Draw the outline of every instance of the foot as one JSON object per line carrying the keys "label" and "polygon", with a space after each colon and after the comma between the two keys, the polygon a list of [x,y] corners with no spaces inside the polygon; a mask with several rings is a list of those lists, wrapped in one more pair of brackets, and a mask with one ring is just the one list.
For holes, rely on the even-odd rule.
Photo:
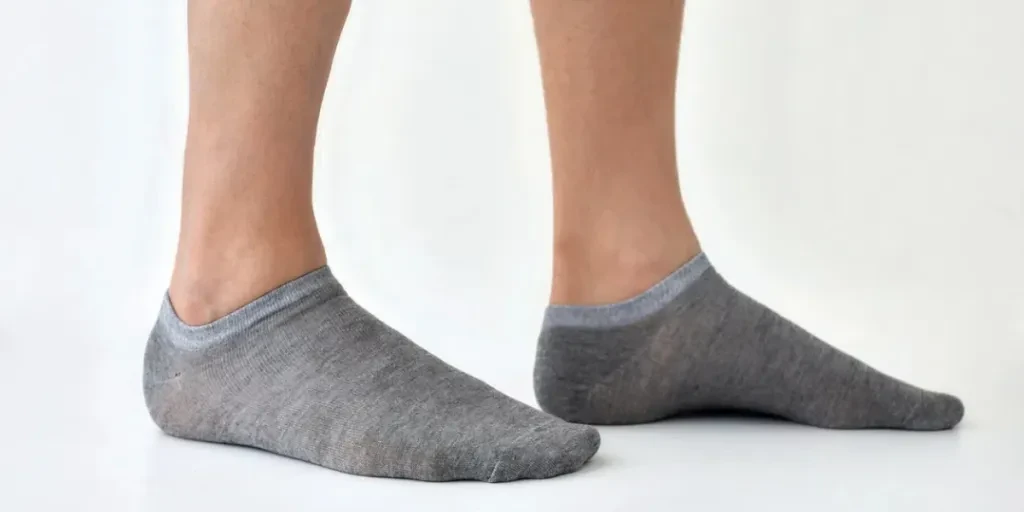
{"label": "foot", "polygon": [[168,434],[189,439],[250,446],[353,474],[434,481],[457,480],[507,481],[528,478],[545,478],[578,470],[597,450],[600,436],[593,427],[569,424],[516,401],[434,357],[368,313],[348,297],[326,266],[285,284],[224,317],[202,326],[189,326],[180,319],[167,299],[148,343],[145,359],[144,386],[146,403],[156,424]]}
{"label": "foot", "polygon": [[814,426],[830,428],[886,428],[916,430],[948,430],[960,421],[965,411],[959,398],[927,391],[883,374],[815,337],[726,283],[702,253],[652,288],[630,300],[603,306],[551,306],[547,311],[535,367],[535,390],[542,409],[569,421],[596,424],[628,424],[648,422],[694,411],[713,409],[736,409],[765,413]]}

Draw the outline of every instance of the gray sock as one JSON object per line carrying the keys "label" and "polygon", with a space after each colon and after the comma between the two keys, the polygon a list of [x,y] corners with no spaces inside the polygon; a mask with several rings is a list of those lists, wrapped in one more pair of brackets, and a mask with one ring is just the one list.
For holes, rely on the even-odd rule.
{"label": "gray sock", "polygon": [[168,434],[184,438],[254,447],[353,474],[437,481],[470,479],[494,482],[554,476],[579,469],[597,450],[600,436],[592,427],[569,424],[509,398],[484,383],[444,363],[371,315],[349,298],[326,266],[280,287],[223,318],[203,326],[192,327],[181,322],[166,299],[148,343],[145,358],[144,385],[146,403],[156,424]]}
{"label": "gray sock", "polygon": [[549,306],[539,344],[534,380],[536,393],[542,408],[569,421],[597,424],[626,424],[648,422],[688,412],[723,409],[760,412],[811,425],[830,428],[890,428],[916,430],[950,429],[962,419],[964,405],[954,396],[926,391],[885,375],[820,340],[729,285],[701,254],[648,291],[625,302],[603,306]]}

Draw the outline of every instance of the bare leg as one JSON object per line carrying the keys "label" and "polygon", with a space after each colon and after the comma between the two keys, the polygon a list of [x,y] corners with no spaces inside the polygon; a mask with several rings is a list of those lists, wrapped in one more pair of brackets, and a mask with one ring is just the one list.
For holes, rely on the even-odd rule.
{"label": "bare leg", "polygon": [[350,297],[328,269],[311,208],[312,155],[318,115],[333,54],[349,5],[348,0],[194,0],[190,2],[191,109],[187,146],[181,237],[171,288],[147,344],[144,366],[144,398],[153,421],[165,432],[182,438],[250,446],[349,473],[436,481],[473,479],[494,482],[555,476],[578,469],[598,450],[599,434],[591,427],[572,425],[516,401],[439,360],[372,315]]}
{"label": "bare leg", "polygon": [[553,169],[555,253],[552,303],[595,304],[619,301],[643,291],[699,252],[699,246],[681,200],[677,175],[674,119],[676,74],[683,5],[682,0],[642,0],[636,3],[613,0],[532,0],[532,4],[543,75]]}
{"label": "bare leg", "polygon": [[285,0],[189,2],[190,112],[186,151],[180,240],[169,294],[180,317],[190,324],[204,323],[229,313],[284,282],[324,265],[326,260],[313,214],[311,194],[314,140],[320,108],[333,56],[350,4],[349,0],[319,0],[295,3]]}
{"label": "bare leg", "polygon": [[737,408],[758,411],[821,427],[931,430],[952,428],[963,417],[963,404],[953,396],[926,391],[886,376],[819,339],[732,287],[704,257],[685,213],[677,181],[674,136],[674,93],[683,4],[681,0],[532,0],[542,65],[552,153],[555,203],[555,254],[552,296],[540,340],[534,381],[538,400],[544,409],[571,421],[594,423],[639,423],[703,409]]}

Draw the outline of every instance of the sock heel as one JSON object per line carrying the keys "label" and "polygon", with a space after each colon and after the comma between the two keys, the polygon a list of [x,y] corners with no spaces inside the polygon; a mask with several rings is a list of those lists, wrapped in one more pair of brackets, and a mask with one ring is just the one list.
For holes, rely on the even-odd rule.
{"label": "sock heel", "polygon": [[[578,338],[572,330],[556,329],[547,329],[540,335],[534,370],[534,391],[538,404],[543,411],[570,422],[592,424],[615,424],[614,410],[599,398],[607,393],[594,392],[614,384],[615,370],[621,367],[631,357],[632,353],[615,352],[590,348],[583,350],[573,340]],[[598,360],[593,354],[604,354],[605,358]]]}
{"label": "sock heel", "polygon": [[567,421],[582,423],[586,423],[589,418],[590,406],[590,386],[575,379],[567,379],[559,370],[559,365],[553,363],[549,360],[542,360],[538,358],[534,368],[533,380],[535,397],[541,410]]}
{"label": "sock heel", "polygon": [[204,440],[210,440],[208,436],[200,435],[192,429],[185,428],[182,414],[197,410],[200,404],[191,403],[185,391],[185,379],[184,374],[173,349],[160,341],[155,333],[150,336],[144,356],[143,390],[144,400],[149,414],[155,425],[168,435],[184,438]]}

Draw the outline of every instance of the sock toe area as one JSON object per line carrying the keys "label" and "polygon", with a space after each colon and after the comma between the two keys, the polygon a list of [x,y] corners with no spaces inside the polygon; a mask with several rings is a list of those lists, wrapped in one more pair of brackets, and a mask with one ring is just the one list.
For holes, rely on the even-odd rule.
{"label": "sock toe area", "polygon": [[954,427],[962,420],[965,410],[963,403],[959,398],[948,394],[940,393],[924,392],[920,404],[908,417],[905,422],[905,427],[914,430],[946,430]]}
{"label": "sock toe area", "polygon": [[558,421],[536,428],[517,438],[500,452],[495,464],[487,481],[493,483],[504,482],[521,479],[539,479],[548,478],[576,471],[592,458],[600,446],[600,434],[594,427]]}

